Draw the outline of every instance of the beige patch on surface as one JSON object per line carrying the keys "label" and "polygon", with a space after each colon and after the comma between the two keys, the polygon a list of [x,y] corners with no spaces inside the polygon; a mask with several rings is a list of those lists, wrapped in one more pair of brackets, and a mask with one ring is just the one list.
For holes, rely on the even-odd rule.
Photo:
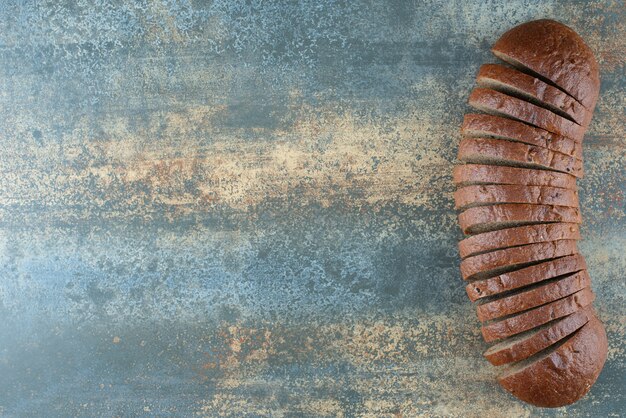
{"label": "beige patch on surface", "polygon": [[[467,323],[456,317],[404,311],[396,317],[382,320],[350,320],[329,324],[310,323],[305,329],[274,324],[252,328],[241,325],[227,326],[220,333],[223,343],[223,352],[217,356],[222,360],[239,356],[238,362],[211,362],[211,366],[203,369],[211,373],[218,371],[214,393],[198,404],[197,414],[201,416],[240,416],[270,412],[262,405],[272,405],[272,387],[280,387],[285,394],[292,393],[284,407],[272,406],[271,413],[275,416],[305,414],[321,416],[341,416],[358,411],[359,416],[383,417],[424,416],[475,416],[472,411],[493,414],[500,412],[514,416],[529,416],[529,407],[510,401],[510,396],[494,382],[497,369],[488,365],[475,345],[480,338]],[[272,372],[272,361],[305,365],[318,371],[304,378],[290,379]],[[357,394],[359,402],[349,405],[350,411],[335,397],[346,391]],[[259,386],[270,390],[255,402],[240,395],[254,392]],[[341,380],[336,380],[331,364],[339,364],[348,369]],[[268,353],[260,358],[252,354],[259,351]],[[459,387],[474,388],[470,391],[458,391]],[[491,396],[483,396],[487,389]]]}
{"label": "beige patch on surface", "polygon": [[77,205],[91,206],[111,202],[120,209],[127,209],[138,216],[151,212],[157,205],[176,206],[179,214],[225,206],[238,211],[246,211],[268,200],[289,201],[289,205],[300,206],[315,203],[325,207],[338,203],[353,207],[394,202],[433,209],[445,198],[441,193],[447,186],[446,174],[451,170],[451,150],[444,148],[457,127],[442,125],[440,110],[425,113],[416,107],[382,122],[356,116],[348,111],[340,113],[303,107],[299,109],[297,120],[289,130],[255,133],[252,140],[248,131],[233,129],[226,131],[212,128],[212,118],[223,109],[218,107],[194,107],[185,111],[153,115],[146,127],[137,127],[125,116],[111,115],[102,122],[103,136],[90,139],[86,121],[74,129],[61,148],[53,143],[40,146],[29,144],[7,156],[7,181],[0,186],[0,205],[26,205],[35,203],[70,209]]}

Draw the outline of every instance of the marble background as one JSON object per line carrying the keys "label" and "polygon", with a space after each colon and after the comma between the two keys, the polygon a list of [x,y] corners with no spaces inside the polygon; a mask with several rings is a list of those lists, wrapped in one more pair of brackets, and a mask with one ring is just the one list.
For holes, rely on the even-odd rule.
{"label": "marble background", "polygon": [[[626,411],[626,322],[625,97],[626,9],[622,1],[397,1],[379,0],[225,1],[23,1],[0,4],[0,416],[374,417],[619,416]],[[579,182],[584,222],[580,247],[587,259],[597,297],[595,304],[610,336],[607,366],[588,396],[571,407],[541,411],[517,401],[495,383],[496,370],[481,357],[486,345],[459,275],[456,243],[461,236],[452,202],[451,171],[460,137],[458,130],[479,64],[495,61],[488,48],[503,31],[521,22],[549,16],[577,29],[598,56],[602,78],[601,97],[584,146],[586,177]]]}

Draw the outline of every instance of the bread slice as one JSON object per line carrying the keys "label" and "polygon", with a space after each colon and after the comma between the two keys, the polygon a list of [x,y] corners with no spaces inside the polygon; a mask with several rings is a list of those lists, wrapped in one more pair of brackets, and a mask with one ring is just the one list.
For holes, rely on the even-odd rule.
{"label": "bread slice", "polygon": [[566,297],[498,321],[483,325],[481,330],[485,341],[490,342],[506,338],[537,327],[556,319],[566,316],[590,305],[594,301],[595,295],[588,286],[580,291]]}
{"label": "bread slice", "polygon": [[507,339],[491,347],[483,353],[486,359],[492,364],[496,366],[521,361],[547,348],[576,331],[589,321],[593,311],[591,307],[586,308],[575,312],[567,316],[548,323],[537,328],[530,330]]}
{"label": "bread slice", "polygon": [[471,301],[474,301],[531,285],[555,278],[560,276],[578,272],[587,268],[584,258],[581,254],[574,254],[545,262],[502,274],[488,279],[473,281],[466,286],[466,291]]}
{"label": "bread slice", "polygon": [[546,242],[566,239],[571,240],[580,240],[579,225],[572,223],[557,223],[555,224],[541,224],[521,226],[483,233],[469,237],[459,242],[459,251],[462,258],[498,249],[523,245],[541,242]]}
{"label": "bread slice", "polygon": [[577,240],[558,240],[560,241],[545,242],[530,244],[517,247],[512,247],[498,250],[469,257],[462,260],[460,266],[461,273],[464,280],[480,279],[496,275],[506,271],[510,271],[539,261],[551,259],[578,253]]}
{"label": "bread slice", "polygon": [[591,50],[577,33],[562,23],[546,19],[541,19],[524,23],[513,28],[502,35],[492,48],[492,52],[498,57],[525,72],[530,73],[559,88],[573,97],[591,112],[597,101],[600,88],[599,66]]}
{"label": "bread slice", "polygon": [[490,88],[522,99],[549,110],[558,115],[571,120],[582,126],[587,126],[591,119],[591,113],[575,99],[562,91],[536,78],[511,67],[495,64],[484,64],[480,69],[477,78],[477,82],[479,86]]}
{"label": "bread slice", "polygon": [[581,217],[579,208],[559,206],[547,205],[513,204],[501,204],[499,205],[485,206],[470,208],[465,210],[458,215],[459,224],[462,230],[466,234],[473,234],[497,230],[505,228],[532,224],[564,222],[581,224]]}
{"label": "bread slice", "polygon": [[529,125],[525,123],[504,117],[486,114],[465,114],[461,130],[462,134],[467,137],[488,137],[525,143],[569,155],[582,160],[582,144],[569,138]]}
{"label": "bread slice", "polygon": [[562,117],[548,110],[516,97],[507,95],[495,90],[484,88],[475,88],[469,96],[469,105],[486,113],[512,118],[546,130],[572,139],[578,142],[582,141],[586,128],[568,119]]}
{"label": "bread slice", "polygon": [[472,185],[458,188],[454,194],[455,204],[455,208],[460,209],[491,204],[504,203],[516,203],[543,204],[575,207],[579,206],[578,193],[576,190],[571,190],[546,186],[495,185]]}
{"label": "bread slice", "polygon": [[553,171],[522,168],[503,166],[498,166],[478,164],[460,164],[454,167],[453,176],[453,181],[458,186],[462,186],[488,184],[509,184],[535,186],[543,186],[558,187],[571,190],[577,190],[576,178],[568,174]]}
{"label": "bread slice", "polygon": [[568,173],[579,178],[583,177],[583,166],[582,161],[565,154],[552,151],[548,149],[511,141],[488,138],[463,138],[459,145],[458,159],[467,163],[502,165],[507,166],[553,170]]}
{"label": "bread slice", "polygon": [[495,319],[520,312],[557,300],[574,293],[590,285],[590,277],[586,270],[584,270],[537,286],[522,290],[513,294],[484,303],[477,306],[477,313],[478,319],[482,322]]}
{"label": "bread slice", "polygon": [[606,361],[608,348],[606,333],[603,324],[593,315],[587,323],[569,337],[562,340],[547,350],[514,365],[500,375],[498,379],[500,385],[519,399],[526,402],[539,407],[561,407],[575,402],[584,396],[597,379]]}

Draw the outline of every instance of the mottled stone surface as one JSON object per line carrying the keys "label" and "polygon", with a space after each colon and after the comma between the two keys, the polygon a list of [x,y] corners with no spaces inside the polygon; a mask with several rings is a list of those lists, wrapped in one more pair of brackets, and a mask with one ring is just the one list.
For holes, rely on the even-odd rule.
{"label": "mottled stone surface", "polygon": [[[0,4],[0,416],[271,416],[275,417],[548,416],[620,416],[626,409],[626,323],[625,96],[626,12],[622,1],[332,1],[100,1],[19,1]],[[494,60],[488,49],[501,32],[520,22],[545,17],[558,19],[574,27],[596,52],[602,70],[602,94],[584,145],[586,177],[580,183],[584,220],[582,250],[588,261],[598,310],[609,331],[610,351],[606,367],[588,396],[569,408],[541,411],[516,401],[495,383],[496,371],[480,355],[486,347],[459,275],[456,243],[460,236],[452,204],[451,170],[459,140],[458,128],[478,65]]]}

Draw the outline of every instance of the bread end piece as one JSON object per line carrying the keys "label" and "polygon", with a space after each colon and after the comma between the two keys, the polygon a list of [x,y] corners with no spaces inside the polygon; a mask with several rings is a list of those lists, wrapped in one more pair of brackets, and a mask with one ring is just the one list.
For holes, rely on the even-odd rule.
{"label": "bread end piece", "polygon": [[574,30],[559,22],[547,19],[542,19],[524,23],[517,26],[504,33],[494,45],[492,51],[495,55],[522,70],[534,74],[551,83],[575,98],[591,112],[594,108],[598,98],[600,86],[599,66],[591,50]]}
{"label": "bread end piece", "polygon": [[606,360],[608,347],[606,334],[604,326],[594,315],[584,326],[564,342],[545,353],[540,353],[539,356],[516,364],[498,378],[500,385],[519,399],[536,406],[553,408],[560,407],[574,403],[585,395],[598,378]]}

